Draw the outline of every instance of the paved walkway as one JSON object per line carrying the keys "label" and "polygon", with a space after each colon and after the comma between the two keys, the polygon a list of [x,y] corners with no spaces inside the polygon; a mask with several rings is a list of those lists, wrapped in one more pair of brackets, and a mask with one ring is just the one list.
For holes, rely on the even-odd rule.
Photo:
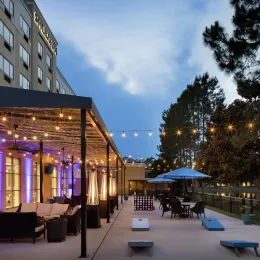
{"label": "paved walkway", "polygon": [[[116,211],[109,224],[102,220],[102,228],[98,229],[88,229],[87,234],[89,259],[98,260],[120,260],[129,259],[127,244],[128,240],[137,239],[144,239],[155,240],[154,253],[152,259],[169,260],[175,259],[194,260],[200,259],[219,260],[237,259],[233,250],[228,249],[219,245],[220,239],[236,239],[251,240],[260,242],[260,227],[254,225],[250,226],[246,226],[239,220],[208,210],[206,212],[206,217],[215,217],[223,224],[226,230],[222,232],[208,231],[201,226],[201,221],[195,217],[192,219],[170,219],[170,213],[166,212],[163,218],[157,204],[154,212],[134,212],[131,199],[124,204],[121,211]],[[16,259],[23,260],[50,260],[54,259],[71,260],[78,259],[80,252],[80,236],[67,236],[66,241],[61,243],[49,243],[41,238],[33,245],[31,240],[20,240],[13,244],[8,241],[0,243],[0,259],[7,260],[12,260]],[[131,222],[133,217],[142,217],[149,218],[150,226],[150,231],[131,231]],[[149,250],[133,250],[132,258],[137,260],[144,259],[150,259]],[[241,258],[246,259],[257,259],[253,249],[240,250]]]}
{"label": "paved walkway", "polygon": [[[154,250],[153,259],[167,260],[177,259],[175,260],[183,259],[198,260],[196,259],[222,260],[237,259],[234,251],[221,246],[219,243],[221,239],[238,239],[260,241],[260,227],[255,225],[249,226],[244,225],[241,220],[235,219],[206,209],[206,217],[213,217],[218,219],[226,229],[226,231],[208,231],[201,226],[201,221],[194,216],[192,219],[170,219],[170,213],[166,212],[163,218],[161,215],[161,210],[158,210],[158,204],[156,204],[156,210],[152,212],[134,212],[131,200],[126,203],[93,260],[110,259],[117,260],[129,259],[127,248],[127,244],[128,240],[136,239],[139,240],[145,239],[154,240],[155,245]],[[143,217],[149,219],[150,227],[150,231],[131,231],[131,222],[133,217]],[[149,259],[149,250],[141,249],[143,250],[133,251],[132,258],[137,260],[142,259]],[[241,259],[257,259],[253,249],[246,250],[240,250]]]}

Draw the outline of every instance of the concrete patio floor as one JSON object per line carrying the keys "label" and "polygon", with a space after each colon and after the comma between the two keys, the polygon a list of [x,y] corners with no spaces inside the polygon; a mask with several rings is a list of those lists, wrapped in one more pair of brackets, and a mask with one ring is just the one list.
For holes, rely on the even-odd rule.
{"label": "concrete patio floor", "polygon": [[[193,219],[170,219],[170,213],[166,212],[163,218],[156,202],[156,210],[152,212],[134,212],[131,197],[123,206],[120,211],[116,211],[109,224],[102,220],[102,228],[96,230],[88,229],[88,249],[89,259],[99,260],[108,259],[117,260],[129,259],[128,254],[127,241],[137,239],[137,240],[148,239],[154,241],[154,248],[153,259],[167,260],[178,259],[205,259],[216,260],[237,259],[233,250],[221,246],[218,242],[222,239],[236,239],[243,240],[260,241],[260,227],[254,225],[250,226],[246,226],[239,220],[206,209],[206,217],[212,217],[217,218],[226,229],[225,231],[208,231],[201,226],[201,221],[194,216]],[[13,244],[9,242],[0,242],[0,259],[8,260],[19,259],[23,260],[28,259],[78,259],[80,252],[80,236],[67,236],[66,241],[61,243],[48,243],[46,240],[40,239],[33,245],[30,240],[20,240]],[[150,231],[131,231],[131,223],[133,217],[142,218],[140,217],[149,218],[150,227]],[[145,249],[133,250],[132,258],[137,259],[150,259],[149,251]],[[241,258],[246,259],[257,259],[253,249],[247,249],[245,250],[239,250]]]}

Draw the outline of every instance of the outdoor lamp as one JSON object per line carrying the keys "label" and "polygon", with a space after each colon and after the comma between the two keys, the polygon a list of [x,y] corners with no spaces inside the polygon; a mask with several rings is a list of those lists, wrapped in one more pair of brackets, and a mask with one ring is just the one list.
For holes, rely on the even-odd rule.
{"label": "outdoor lamp", "polygon": [[90,205],[97,205],[99,204],[98,191],[97,176],[97,172],[94,168],[89,174],[89,180],[88,197],[87,204]]}
{"label": "outdoor lamp", "polygon": [[100,200],[105,201],[103,200],[107,200],[107,185],[106,174],[104,173],[102,174],[101,187]]}
{"label": "outdoor lamp", "polygon": [[88,190],[87,207],[87,217],[88,215],[87,222],[87,228],[99,228],[101,227],[99,209],[99,203],[98,192],[97,175],[97,171],[96,169],[92,169],[88,174],[89,182]]}
{"label": "outdoor lamp", "polygon": [[113,186],[112,179],[112,177],[113,179],[112,174],[110,174],[109,181],[109,195],[112,196],[113,196]]}

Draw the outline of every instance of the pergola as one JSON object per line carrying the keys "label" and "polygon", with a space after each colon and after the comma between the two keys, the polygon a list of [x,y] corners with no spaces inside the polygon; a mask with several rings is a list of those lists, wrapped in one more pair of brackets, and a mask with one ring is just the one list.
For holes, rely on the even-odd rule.
{"label": "pergola", "polygon": [[[122,173],[125,169],[124,162],[103,121],[92,99],[93,98],[56,94],[57,93],[35,91],[6,87],[0,87],[0,116],[2,117],[0,121],[0,140],[6,143],[6,149],[25,150],[32,153],[39,153],[40,158],[40,185],[41,203],[43,199],[42,194],[43,166],[42,161],[43,153],[55,154],[56,158],[62,159],[61,149],[65,151],[65,158],[69,158],[72,163],[77,162],[81,163],[81,250],[81,257],[87,257],[86,233],[86,164],[97,166],[103,166],[107,168],[107,190],[109,190],[109,177],[110,167],[116,168],[117,184],[118,188],[119,161],[121,164],[121,187],[123,178]],[[107,222],[109,222],[109,194],[107,191]],[[121,194],[121,204],[122,200],[123,194]]]}

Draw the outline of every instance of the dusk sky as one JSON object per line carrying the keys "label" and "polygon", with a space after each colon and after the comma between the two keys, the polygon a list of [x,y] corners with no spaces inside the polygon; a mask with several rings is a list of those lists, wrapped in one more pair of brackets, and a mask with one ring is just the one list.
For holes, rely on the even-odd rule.
{"label": "dusk sky", "polygon": [[[227,104],[237,97],[236,89],[231,77],[227,77],[224,73],[219,71],[210,50],[204,46],[202,39],[202,33],[206,27],[218,20],[227,27],[228,31],[232,29],[231,18],[233,14],[228,0],[101,0],[36,0],[38,5],[59,43],[58,50],[58,66],[61,71],[77,95],[92,97],[109,130],[113,131],[115,142],[123,157],[130,154],[135,158],[154,156],[158,153],[157,146],[159,142],[159,128],[161,121],[162,111],[175,102],[188,83],[191,83],[196,75],[208,71],[211,76],[217,76],[221,87],[225,90]],[[133,137],[134,130],[147,130],[146,132],[140,132],[138,137]],[[122,130],[126,132],[127,138],[121,138]],[[152,137],[148,136],[148,130],[152,129]]]}

